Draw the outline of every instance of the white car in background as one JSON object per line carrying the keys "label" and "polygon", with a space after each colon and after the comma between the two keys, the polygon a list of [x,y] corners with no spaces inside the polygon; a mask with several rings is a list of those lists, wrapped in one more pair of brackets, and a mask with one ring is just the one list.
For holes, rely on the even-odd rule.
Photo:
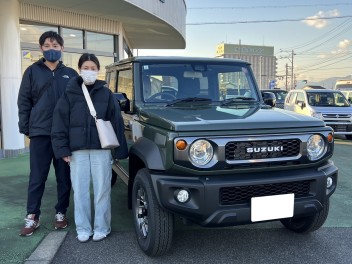
{"label": "white car in background", "polygon": [[346,138],[352,140],[352,107],[344,95],[340,91],[324,89],[302,89],[300,90],[291,90],[287,96],[285,102],[284,109],[298,113],[318,118],[324,121],[326,125],[332,127],[335,134],[341,134],[346,136]]}

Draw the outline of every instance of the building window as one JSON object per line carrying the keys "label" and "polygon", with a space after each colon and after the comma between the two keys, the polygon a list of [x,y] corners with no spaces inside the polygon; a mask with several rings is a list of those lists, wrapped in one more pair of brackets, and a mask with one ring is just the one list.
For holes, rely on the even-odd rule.
{"label": "building window", "polygon": [[86,31],[86,41],[87,45],[86,49],[89,50],[100,51],[109,52],[113,55],[114,49],[114,44],[113,35],[103,34],[91,32]]}
{"label": "building window", "polygon": [[[24,72],[28,66],[37,61],[42,57],[42,53],[39,47],[39,39],[42,34],[47,31],[54,31],[59,33],[64,39],[64,46],[65,48],[62,57],[62,62],[67,66],[71,67],[77,71],[78,71],[78,61],[81,54],[88,52],[93,53],[98,57],[101,67],[98,78],[104,81],[105,77],[105,67],[113,63],[114,61],[114,56],[118,57],[117,50],[114,49],[114,38],[117,39],[117,37],[113,35],[103,34],[84,31],[79,29],[75,29],[55,26],[34,24],[27,22],[22,22],[20,25],[20,35],[22,59],[22,72]],[[86,41],[86,46],[84,46],[84,38]]]}
{"label": "building window", "polygon": [[83,49],[83,32],[82,30],[78,30],[66,28],[61,28],[61,34],[64,40],[64,44],[65,48],[72,48]]}
{"label": "building window", "polygon": [[47,31],[53,31],[58,32],[58,27],[46,25],[25,24],[24,24],[20,23],[20,41],[24,43],[30,43],[39,45],[39,39],[42,34]]}

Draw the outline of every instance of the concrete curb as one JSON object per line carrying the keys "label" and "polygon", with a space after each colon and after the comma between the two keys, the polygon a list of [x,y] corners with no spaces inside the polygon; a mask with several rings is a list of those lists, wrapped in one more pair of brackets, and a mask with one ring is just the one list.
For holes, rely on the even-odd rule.
{"label": "concrete curb", "polygon": [[35,250],[31,255],[24,263],[25,264],[31,264],[35,263],[42,264],[50,264],[58,250],[62,244],[66,237],[68,233],[68,231],[53,231],[46,236]]}

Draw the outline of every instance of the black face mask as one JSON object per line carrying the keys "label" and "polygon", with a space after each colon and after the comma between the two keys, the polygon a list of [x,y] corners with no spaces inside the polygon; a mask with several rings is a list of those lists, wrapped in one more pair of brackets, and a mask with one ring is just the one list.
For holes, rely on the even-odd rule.
{"label": "black face mask", "polygon": [[54,62],[58,61],[61,57],[61,50],[57,50],[52,49],[44,51],[43,50],[43,55],[46,60],[50,62]]}

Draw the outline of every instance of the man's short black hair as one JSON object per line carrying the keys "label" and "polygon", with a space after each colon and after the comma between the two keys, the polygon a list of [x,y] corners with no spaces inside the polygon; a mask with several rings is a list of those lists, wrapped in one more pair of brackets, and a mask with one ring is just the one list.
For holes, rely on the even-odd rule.
{"label": "man's short black hair", "polygon": [[79,59],[78,63],[78,67],[80,70],[82,66],[85,61],[90,61],[94,62],[97,66],[98,70],[100,70],[100,64],[98,59],[95,54],[85,53],[84,54],[83,53]]}
{"label": "man's short black hair", "polygon": [[48,31],[46,32],[45,32],[40,36],[39,41],[40,46],[43,46],[46,39],[49,38],[51,41],[56,40],[60,46],[62,46],[64,45],[64,41],[63,39],[57,32],[53,31]]}

